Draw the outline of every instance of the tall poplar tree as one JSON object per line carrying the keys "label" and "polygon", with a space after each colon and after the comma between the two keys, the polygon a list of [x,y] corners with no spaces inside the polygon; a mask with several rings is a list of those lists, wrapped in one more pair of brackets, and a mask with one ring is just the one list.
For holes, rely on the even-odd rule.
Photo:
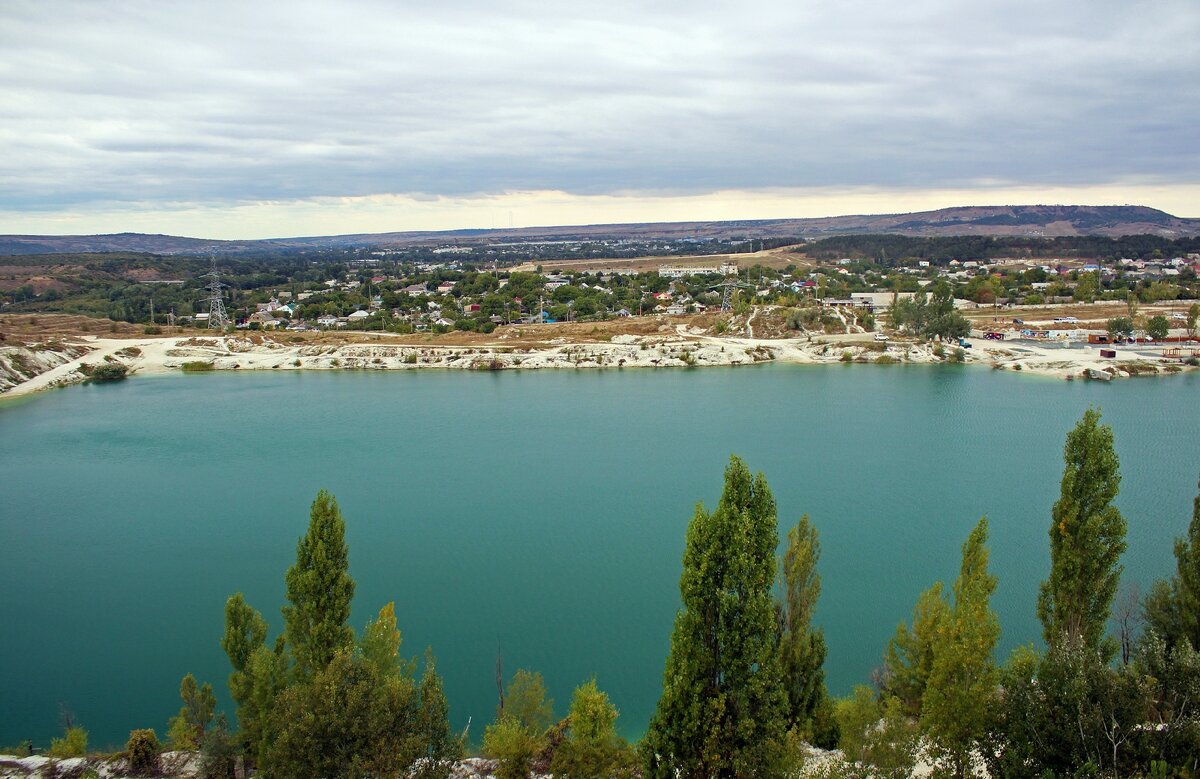
{"label": "tall poplar tree", "polygon": [[971,775],[972,753],[991,725],[996,702],[997,670],[991,657],[1000,636],[999,619],[989,605],[998,580],[988,572],[988,524],[985,516],[974,528],[963,547],[960,573],[953,587],[954,604],[947,618],[940,621],[935,631],[932,662],[921,712],[921,725],[930,742],[930,752],[957,778]]}
{"label": "tall poplar tree", "polygon": [[239,739],[243,747],[250,755],[255,752],[262,733],[262,718],[260,708],[254,704],[254,691],[256,686],[254,657],[259,650],[268,651],[264,648],[267,632],[267,625],[261,614],[246,602],[242,593],[238,592],[228,599],[225,606],[225,629],[221,644],[229,659],[233,669],[228,678],[229,691],[236,705],[236,714],[240,730]]}
{"label": "tall poplar tree", "polygon": [[353,646],[354,632],[348,624],[355,584],[348,574],[348,551],[344,536],[345,525],[335,499],[329,492],[321,489],[312,505],[308,532],[298,541],[296,562],[286,573],[286,596],[291,605],[283,607],[286,639],[294,657],[297,677],[304,681],[327,666],[337,653]]}
{"label": "tall poplar tree", "polygon": [[818,718],[830,719],[829,705],[823,666],[827,651],[823,630],[812,628],[812,620],[821,587],[820,576],[815,568],[820,554],[818,533],[805,514],[796,526],[790,528],[782,569],[782,598],[780,604],[780,645],[781,667],[787,692],[789,726],[796,729],[805,738],[829,749],[835,746],[819,730],[828,730],[828,724],[819,728]]}
{"label": "tall poplar tree", "polygon": [[699,504],[688,529],[680,587],[683,607],[676,617],[664,677],[663,692],[642,745],[646,779],[707,779],[711,777],[768,777],[779,774],[788,700],[782,682],[771,588],[775,579],[775,552],[778,542],[775,502],[762,474],[753,478],[741,459],[731,457],[720,502],[711,514]]}
{"label": "tall poplar tree", "polygon": [[1200,493],[1193,502],[1193,514],[1185,537],[1176,540],[1174,549],[1177,565],[1178,594],[1181,632],[1183,637],[1190,641],[1193,649],[1200,651]]}
{"label": "tall poplar tree", "polygon": [[905,713],[915,718],[920,714],[934,659],[935,641],[939,628],[950,616],[950,607],[946,599],[942,582],[937,582],[919,596],[914,609],[911,628],[902,622],[887,647],[884,660],[884,685],[887,693],[895,697],[902,703]]}
{"label": "tall poplar tree", "polygon": [[1065,464],[1059,500],[1054,504],[1050,529],[1051,569],[1049,578],[1041,584],[1037,608],[1047,644],[1076,643],[1109,659],[1115,652],[1114,642],[1104,640],[1105,628],[1123,567],[1117,562],[1125,549],[1126,520],[1112,503],[1119,490],[1120,476],[1111,427],[1099,424],[1100,412],[1089,408],[1067,437],[1064,453]]}
{"label": "tall poplar tree", "polygon": [[1200,651],[1200,493],[1193,502],[1193,513],[1185,536],[1175,540],[1176,574],[1169,579],[1157,581],[1144,603],[1144,615],[1148,626],[1171,648],[1186,639],[1193,649]]}

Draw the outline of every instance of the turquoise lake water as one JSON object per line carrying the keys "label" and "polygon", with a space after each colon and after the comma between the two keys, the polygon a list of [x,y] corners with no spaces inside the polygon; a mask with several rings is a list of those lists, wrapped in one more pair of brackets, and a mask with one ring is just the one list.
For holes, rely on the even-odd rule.
{"label": "turquoise lake water", "polygon": [[225,598],[239,589],[280,630],[283,579],[318,488],[335,493],[347,523],[357,629],[392,599],[409,656],[434,647],[457,728],[471,720],[475,740],[494,713],[497,640],[507,675],[521,667],[542,671],[561,715],[574,687],[594,674],[622,712],[619,724],[629,736],[642,732],[657,700],[678,592],[685,529],[697,500],[714,505],[731,452],[765,474],[778,502],[781,532],[807,512],[821,533],[823,594],[816,617],[828,636],[828,684],[837,695],[867,681],[897,623],[907,618],[920,590],[956,575],[961,544],[980,515],[990,515],[1003,651],[1037,639],[1036,588],[1047,572],[1049,509],[1058,494],[1064,436],[1091,403],[1114,429],[1124,479],[1118,503],[1130,523],[1125,579],[1143,588],[1172,570],[1171,541],[1186,528],[1200,468],[1200,374],[1105,383],[1064,382],[960,366],[768,366],[729,369],[530,372],[355,372],[221,373],[137,378],[117,385],[76,387],[0,405],[0,746],[30,737],[43,746],[59,729],[59,706],[71,709],[97,746],[122,744],[132,728],[153,727],[163,736],[184,672],[214,683],[226,708],[227,662],[219,646]]}

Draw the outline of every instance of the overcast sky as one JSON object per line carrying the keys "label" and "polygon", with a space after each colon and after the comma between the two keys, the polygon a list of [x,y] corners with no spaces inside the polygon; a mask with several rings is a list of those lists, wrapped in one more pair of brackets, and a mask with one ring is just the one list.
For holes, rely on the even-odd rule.
{"label": "overcast sky", "polygon": [[1192,0],[814,2],[810,0],[535,2],[444,0],[437,2],[224,2],[3,0],[0,4],[0,233],[54,233],[138,231],[241,238],[411,229],[893,212],[948,205],[1030,202],[1141,203],[1200,218],[1200,3]]}

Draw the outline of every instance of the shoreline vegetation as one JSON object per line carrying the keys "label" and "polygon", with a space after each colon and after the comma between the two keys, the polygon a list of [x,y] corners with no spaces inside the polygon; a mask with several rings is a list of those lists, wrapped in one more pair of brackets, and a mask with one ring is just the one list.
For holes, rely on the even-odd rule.
{"label": "shoreline vegetation", "polygon": [[[351,331],[309,333],[242,331],[224,334],[202,330],[146,335],[140,327],[111,325],[105,335],[102,321],[58,315],[0,315],[0,398],[21,396],[46,389],[93,381],[98,368],[102,375],[142,375],[223,370],[513,370],[733,366],[777,362],[799,364],[966,364],[1063,379],[1105,379],[1179,373],[1195,367],[1198,343],[1108,345],[1087,343],[1087,332],[1102,332],[1108,311],[1085,306],[1024,310],[1020,327],[1053,327],[1065,310],[1078,317],[1072,340],[1022,338],[1009,310],[1005,322],[978,314],[968,318],[969,334],[963,338],[930,339],[870,329],[839,312],[806,322],[805,310],[763,305],[739,314],[633,317],[594,323],[512,325],[498,328],[492,333],[398,334]],[[1004,340],[985,337],[999,331]]]}
{"label": "shoreline vegetation", "polygon": [[640,743],[629,744],[616,733],[617,711],[594,677],[576,687],[567,716],[558,720],[540,673],[522,669],[507,677],[497,649],[497,710],[471,759],[470,728],[453,734],[432,648],[406,660],[392,601],[358,632],[348,622],[355,590],[342,514],[333,495],[319,490],[285,582],[284,629],[270,641],[267,621],[237,592],[226,602],[223,647],[231,665],[228,683],[237,722],[217,711],[212,686],[186,674],[180,684],[181,709],[168,723],[166,745],[149,729],[134,729],[123,753],[87,759],[87,731],[68,718],[45,756],[26,741],[20,755],[0,755],[0,777],[73,777],[162,776],[233,779],[247,776],[446,779],[556,777],[560,779],[905,779],[909,777],[1110,777],[1191,779],[1200,767],[1200,581],[1200,495],[1184,534],[1175,542],[1176,574],[1157,582],[1146,597],[1118,598],[1127,525],[1115,501],[1121,478],[1112,432],[1090,408],[1066,437],[1060,495],[1049,513],[1050,568],[1035,603],[1046,649],[1020,646],[1002,663],[995,656],[1001,627],[990,603],[999,581],[989,570],[989,520],[982,516],[963,542],[960,572],[950,585],[937,581],[917,599],[910,623],[902,622],[883,652],[882,666],[846,698],[831,698],[825,685],[823,631],[812,620],[821,591],[819,526],[805,515],[788,531],[781,558],[777,506],[765,478],[731,455],[719,501],[711,511],[699,503],[686,532],[677,610],[657,708]]}

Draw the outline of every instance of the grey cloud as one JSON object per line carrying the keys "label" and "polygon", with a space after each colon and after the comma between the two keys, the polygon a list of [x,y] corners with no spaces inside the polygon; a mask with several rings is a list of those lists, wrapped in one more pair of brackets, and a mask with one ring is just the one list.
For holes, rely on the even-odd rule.
{"label": "grey cloud", "polygon": [[555,188],[577,193],[813,186],[957,186],[985,179],[1024,184],[1094,183],[1132,176],[1167,182],[1195,182],[1199,173],[1200,10],[1193,2],[979,3],[921,0],[901,4],[860,2],[532,3],[448,2],[431,9],[412,3],[77,3],[48,1],[6,3],[0,13],[0,145],[0,208],[113,199],[185,201],[404,193],[449,194]]}

